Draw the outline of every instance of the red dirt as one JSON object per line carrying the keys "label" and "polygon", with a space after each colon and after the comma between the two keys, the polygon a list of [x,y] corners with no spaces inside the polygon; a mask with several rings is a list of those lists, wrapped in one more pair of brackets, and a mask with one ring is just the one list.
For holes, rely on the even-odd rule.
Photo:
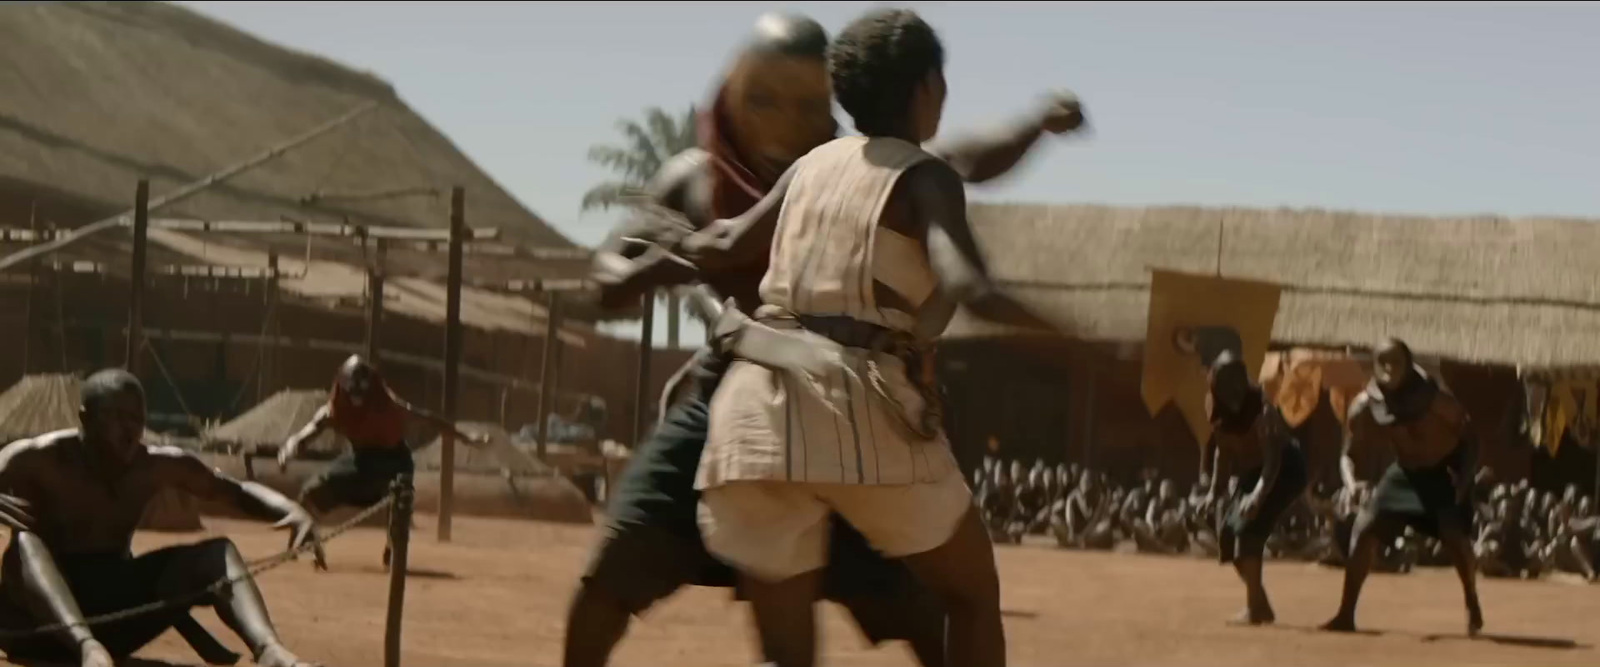
{"label": "red dirt", "polygon": [[[1331,635],[1306,631],[1331,613],[1337,600],[1340,572],[1301,564],[1270,564],[1267,578],[1280,619],[1279,628],[1232,628],[1222,622],[1242,606],[1242,592],[1229,569],[1197,559],[1078,553],[1028,546],[999,549],[1011,662],[1019,667],[1076,665],[1277,666],[1458,664],[1467,665],[1600,665],[1600,597],[1593,588],[1557,582],[1486,581],[1481,588],[1490,633],[1509,639],[1467,641],[1458,585],[1448,570],[1426,570],[1409,575],[1372,577],[1359,620],[1378,635]],[[475,518],[457,518],[453,543],[436,543],[433,516],[418,516],[407,595],[403,663],[409,667],[557,666],[565,605],[595,534],[594,528]],[[383,535],[376,529],[357,529],[329,545],[332,573],[316,574],[307,559],[262,575],[261,583],[287,644],[304,655],[335,667],[366,667],[380,665],[387,581],[378,564]],[[682,592],[636,623],[613,663],[618,667],[747,666],[756,663],[747,618],[724,590],[693,589]],[[866,648],[847,619],[824,604],[824,665],[882,666],[914,664],[903,647]],[[211,529],[233,536],[248,557],[268,555],[282,546],[283,537],[261,524],[208,518]],[[146,657],[185,666],[199,663],[171,633],[145,652]],[[1543,648],[1507,642],[1541,637],[1578,643],[1578,648]],[[137,548],[193,539],[192,535],[142,534]],[[230,645],[239,646],[208,610],[196,615]]]}

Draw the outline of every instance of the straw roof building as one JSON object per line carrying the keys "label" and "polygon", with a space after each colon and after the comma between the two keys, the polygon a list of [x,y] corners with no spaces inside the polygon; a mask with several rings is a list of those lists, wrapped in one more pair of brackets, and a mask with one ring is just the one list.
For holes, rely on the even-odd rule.
{"label": "straw roof building", "polygon": [[[379,110],[178,206],[170,214],[214,220],[276,220],[283,216],[377,225],[439,227],[447,224],[449,186],[467,188],[472,225],[498,227],[519,240],[548,248],[574,245],[510,196],[436,129],[409,108],[386,81],[321,58],[277,46],[178,6],[164,3],[12,3],[0,9],[0,60],[16,65],[0,73],[0,174],[12,196],[42,199],[40,212],[65,226],[129,208],[135,180],[147,176],[156,195],[199,179],[372,101]],[[444,194],[345,200],[343,196],[443,188]]]}
{"label": "straw roof building", "polygon": [[[1273,341],[1285,345],[1366,347],[1389,335],[1404,337],[1418,352],[1462,362],[1531,367],[1555,367],[1600,364],[1600,245],[1600,228],[1594,221],[1565,219],[1452,218],[1378,215],[1312,210],[1173,207],[975,205],[974,224],[992,269],[1027,302],[1081,324],[1084,338],[1103,341],[1143,341],[1151,267],[1205,273],[1270,281],[1285,286]],[[964,317],[951,328],[953,338],[982,337],[998,330]]]}
{"label": "straw roof building", "polygon": [[[274,450],[310,422],[317,410],[327,403],[328,391],[319,389],[286,389],[278,392],[237,417],[207,432],[204,437],[207,442],[225,445],[246,452],[258,449]],[[325,454],[336,454],[346,446],[345,440],[331,430],[325,430],[315,438],[303,444],[303,451]]]}
{"label": "straw roof building", "polygon": [[[26,376],[0,394],[0,442],[8,443],[16,440],[61,430],[76,429],[80,427],[79,417],[81,378],[67,374],[40,374]],[[143,440],[149,444],[166,444],[166,439],[146,429]]]}
{"label": "straw roof building", "polygon": [[[137,180],[149,179],[152,200],[240,164],[361,108],[371,110],[195,196],[152,212],[143,311],[147,348],[140,373],[151,387],[152,424],[224,418],[284,387],[319,386],[343,356],[364,349],[368,266],[375,250],[358,237],[283,233],[226,234],[173,228],[165,222],[255,222],[441,229],[449,224],[452,186],[463,187],[467,226],[500,230],[500,240],[468,243],[461,309],[464,349],[460,403],[470,418],[500,417],[513,424],[532,421],[548,313],[543,295],[521,292],[507,281],[569,280],[586,275],[589,254],[519,203],[377,77],[315,56],[282,48],[173,4],[157,3],[12,3],[0,7],[0,60],[16,65],[0,72],[0,257],[20,250],[52,234],[131,209]],[[114,228],[0,276],[0,310],[16,315],[0,321],[0,338],[18,341],[21,354],[0,358],[0,383],[41,371],[81,372],[123,362],[131,234]],[[424,405],[439,405],[447,259],[439,243],[391,241],[387,247],[382,362],[397,391]],[[598,394],[614,405],[628,404],[632,343],[598,334],[588,313],[573,303],[564,310],[561,364],[593,371],[564,373],[560,396]],[[628,431],[626,411],[618,411],[611,431]],[[279,273],[270,278],[265,271],[275,254]],[[679,355],[655,365],[671,368],[682,361]],[[171,382],[153,382],[156,373],[170,373]]]}
{"label": "straw roof building", "polygon": [[[498,424],[486,422],[465,422],[459,425],[462,431],[470,435],[485,434],[489,435],[489,442],[481,447],[459,442],[454,443],[454,470],[463,472],[500,474],[506,472],[521,476],[545,476],[552,473],[551,469],[523,447],[518,446],[507,431]],[[442,437],[435,437],[425,446],[416,452],[417,466],[424,470],[438,470],[442,462]]]}
{"label": "straw roof building", "polygon": [[[989,436],[999,438],[1003,456],[1098,462],[1129,477],[1149,465],[1181,478],[1194,476],[1193,438],[1176,418],[1148,416],[1139,397],[1140,367],[1149,303],[1151,268],[1269,281],[1284,286],[1273,334],[1274,348],[1365,349],[1388,335],[1402,337],[1421,355],[1433,357],[1449,385],[1467,403],[1496,471],[1513,478],[1529,470],[1528,447],[1516,436],[1525,410],[1519,373],[1600,365],[1600,237],[1595,221],[1550,218],[1422,217],[1314,210],[1072,205],[979,205],[972,206],[973,224],[992,271],[1017,297],[1062,321],[1074,322],[1078,341],[1069,343],[1025,336],[958,314],[941,349],[941,373],[950,394],[948,417],[955,442],[965,461],[977,460]],[[1319,461],[1335,455],[1339,423],[1330,413],[1312,418],[1323,434],[1311,439]],[[1009,338],[1004,346],[989,343],[994,337]]]}

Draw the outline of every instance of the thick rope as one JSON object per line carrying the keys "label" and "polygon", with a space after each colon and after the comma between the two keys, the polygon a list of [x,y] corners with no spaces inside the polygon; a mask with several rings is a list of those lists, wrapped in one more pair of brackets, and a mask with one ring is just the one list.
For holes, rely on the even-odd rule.
{"label": "thick rope", "polygon": [[137,616],[175,608],[191,608],[194,601],[207,595],[215,595],[234,584],[274,569],[294,560],[300,555],[315,548],[320,544],[338,537],[352,528],[393,504],[395,497],[392,493],[379,502],[363,510],[355,516],[330,530],[320,537],[314,533],[304,544],[297,548],[287,549],[274,555],[249,561],[245,573],[222,578],[200,590],[174,598],[159,600],[124,610],[85,618],[80,624],[54,623],[27,630],[0,630],[0,637],[12,638],[31,636],[59,630],[74,625],[87,627],[101,625]]}

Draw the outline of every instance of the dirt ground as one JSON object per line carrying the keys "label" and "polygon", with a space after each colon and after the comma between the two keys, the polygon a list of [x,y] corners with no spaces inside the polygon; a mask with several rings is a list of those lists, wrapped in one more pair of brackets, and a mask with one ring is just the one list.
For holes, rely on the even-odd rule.
{"label": "dirt ground", "polygon": [[[1340,572],[1301,564],[1270,564],[1267,575],[1281,624],[1271,629],[1232,628],[1222,622],[1242,605],[1242,592],[1229,570],[1204,560],[1069,552],[1043,547],[1001,547],[999,553],[1011,663],[1020,667],[1077,665],[1264,666],[1463,664],[1468,665],[1600,665],[1600,589],[1560,582],[1484,582],[1482,593],[1491,638],[1467,641],[1458,585],[1449,571],[1427,570],[1409,575],[1374,576],[1364,597],[1360,620],[1370,635],[1327,635],[1307,630],[1332,612],[1337,600]],[[409,667],[518,667],[558,665],[565,604],[596,532],[590,527],[472,518],[457,518],[451,544],[436,543],[433,517],[418,516],[406,600],[403,664]],[[381,664],[387,580],[378,565],[383,533],[359,528],[328,545],[333,572],[316,574],[307,559],[264,574],[260,581],[288,646],[331,667],[373,667]],[[756,664],[744,609],[731,601],[727,591],[695,589],[681,592],[636,624],[613,663],[617,667],[744,666]],[[823,665],[882,666],[914,665],[903,646],[870,649],[838,610],[824,606]],[[269,555],[282,546],[283,537],[263,524],[207,519],[210,529],[233,537],[248,557]],[[146,651],[145,667],[200,664],[171,632]],[[138,549],[194,539],[193,535],[140,536]],[[207,610],[196,615],[232,646],[240,646]]]}

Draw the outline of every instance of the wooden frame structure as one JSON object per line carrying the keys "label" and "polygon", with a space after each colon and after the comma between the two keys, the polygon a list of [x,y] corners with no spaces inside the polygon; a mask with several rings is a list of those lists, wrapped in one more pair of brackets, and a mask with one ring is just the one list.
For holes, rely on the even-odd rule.
{"label": "wooden frame structure", "polygon": [[[384,285],[387,279],[387,250],[392,247],[448,254],[445,349],[441,365],[444,377],[443,418],[456,420],[463,336],[461,318],[464,254],[526,258],[538,261],[582,261],[591,253],[585,248],[535,248],[499,243],[500,229],[467,227],[463,186],[452,186],[449,230],[320,223],[287,220],[276,222],[220,221],[151,217],[152,212],[188,198],[279,157],[380,107],[377,102],[369,102],[232,166],[151,199],[149,180],[138,180],[132,209],[71,230],[0,228],[0,242],[30,242],[29,247],[0,258],[0,277],[12,282],[5,270],[26,265],[28,285],[36,284],[41,258],[113,228],[130,228],[133,244],[129,268],[127,325],[125,329],[124,367],[136,374],[147,339],[257,342],[262,348],[286,346],[363,350],[374,362],[382,356],[404,362],[429,365],[425,359],[411,355],[381,353]],[[366,337],[361,344],[286,339],[278,334],[270,310],[278,301],[278,252],[269,248],[266,268],[201,265],[166,265],[153,269],[147,264],[150,229],[196,233],[247,234],[282,234],[348,238],[363,245],[375,244],[375,260],[367,265]],[[147,279],[152,273],[187,277],[263,279],[267,285],[267,325],[260,336],[152,329],[143,323]],[[590,290],[595,286],[584,280],[540,280],[476,281],[472,284],[497,291],[544,296],[547,312],[538,408],[538,457],[545,459],[548,419],[558,384],[559,328],[562,317],[562,294]],[[450,541],[454,499],[454,436],[443,433],[437,539]],[[634,434],[642,436],[652,343],[653,295],[646,297],[634,408]],[[400,549],[398,585],[392,584],[384,664],[399,664],[398,627],[404,587],[404,546]],[[103,263],[71,262],[68,271],[75,273],[111,273]],[[342,199],[373,199],[418,194],[410,190],[346,196]],[[496,376],[491,380],[513,386],[527,386],[514,377]],[[467,376],[495,375],[467,368]],[[334,199],[335,195],[315,195],[310,198]]]}

